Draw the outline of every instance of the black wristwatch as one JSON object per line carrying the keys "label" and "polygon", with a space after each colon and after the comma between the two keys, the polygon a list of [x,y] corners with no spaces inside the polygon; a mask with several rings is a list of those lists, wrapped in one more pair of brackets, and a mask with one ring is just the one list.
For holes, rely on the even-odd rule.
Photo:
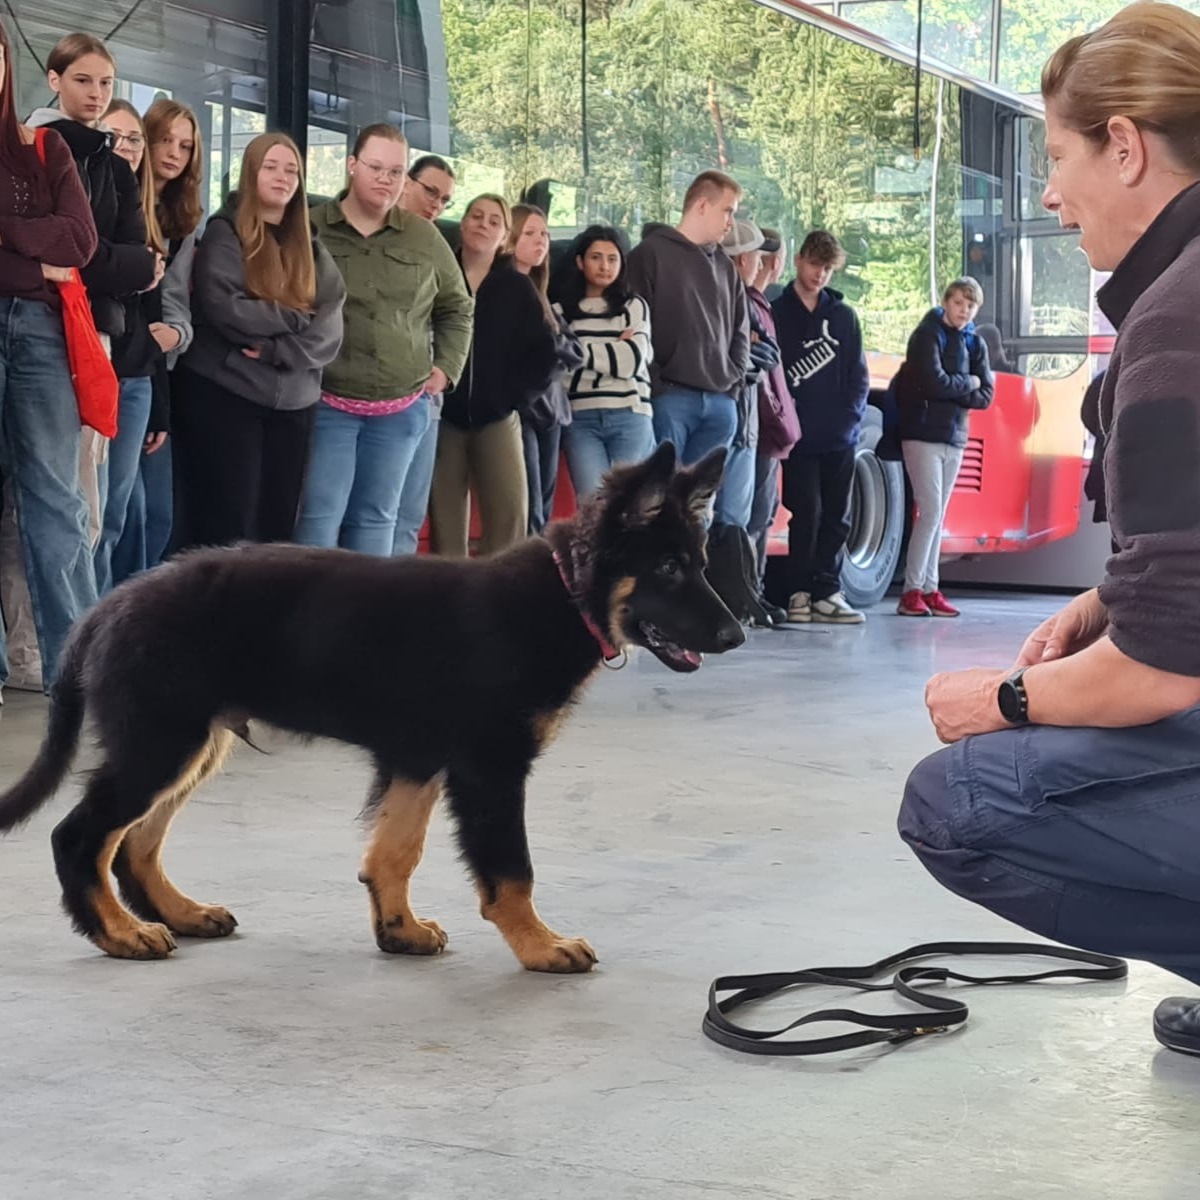
{"label": "black wristwatch", "polygon": [[1029,702],[1023,679],[1026,670],[1022,668],[1003,681],[999,687],[997,698],[1000,711],[1005,720],[1012,725],[1022,725],[1029,722]]}

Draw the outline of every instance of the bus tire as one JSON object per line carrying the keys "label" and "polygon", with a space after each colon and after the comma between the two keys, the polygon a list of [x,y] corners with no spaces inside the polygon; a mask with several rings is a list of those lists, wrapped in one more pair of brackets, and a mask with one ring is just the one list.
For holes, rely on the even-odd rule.
{"label": "bus tire", "polygon": [[881,601],[892,584],[899,566],[906,528],[906,495],[903,463],[878,458],[875,449],[882,435],[882,413],[878,408],[868,405],[860,431],[851,501],[851,526],[841,578],[842,590],[850,604],[859,608],[872,606]]}

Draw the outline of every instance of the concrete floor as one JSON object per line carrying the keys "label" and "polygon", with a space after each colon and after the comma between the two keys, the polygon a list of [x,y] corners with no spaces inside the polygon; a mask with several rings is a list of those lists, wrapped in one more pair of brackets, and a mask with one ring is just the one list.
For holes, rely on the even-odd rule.
{"label": "concrete floor", "polygon": [[[924,1200],[1123,1196],[1181,1200],[1200,1195],[1200,1063],[1159,1050],[1149,1028],[1154,1003],[1187,985],[1143,964],[1123,983],[977,991],[966,1031],[901,1047],[812,1060],[755,1060],[711,1045],[698,1033],[708,982],[719,973],[868,960],[923,939],[1011,937],[1011,928],[938,889],[894,835],[894,813],[907,768],[936,745],[919,700],[932,670],[1005,660],[1054,600],[968,598],[960,623],[900,621],[881,609],[864,628],[764,632],[693,677],[673,676],[647,657],[599,680],[532,782],[529,820],[542,914],[563,932],[588,936],[602,959],[592,976],[561,978],[522,973],[496,932],[480,920],[444,821],[436,820],[414,891],[417,912],[438,918],[452,938],[445,956],[427,961],[377,953],[356,871],[363,835],[354,820],[368,777],[357,757],[337,746],[276,745],[269,759],[244,749],[178,822],[166,856],[171,873],[196,898],[228,904],[242,924],[227,942],[186,942],[169,962],[110,961],[72,934],[58,907],[47,833],[71,801],[65,794],[0,849],[0,1197],[17,1199],[346,1200],[461,1197],[875,1197]],[[41,698],[8,693],[0,727],[0,783],[29,761],[44,720]],[[811,1007],[802,996],[762,1019]]]}

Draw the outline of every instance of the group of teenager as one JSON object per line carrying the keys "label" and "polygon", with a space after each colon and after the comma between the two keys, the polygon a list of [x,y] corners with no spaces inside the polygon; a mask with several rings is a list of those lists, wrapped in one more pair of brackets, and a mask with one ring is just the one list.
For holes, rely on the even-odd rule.
{"label": "group of teenager", "polygon": [[[381,555],[413,553],[427,517],[432,551],[465,556],[473,545],[488,554],[542,529],[552,513],[561,455],[579,500],[588,497],[614,463],[637,460],[668,439],[689,463],[719,444],[730,452],[712,530],[742,530],[755,544],[759,589],[782,460],[784,501],[792,511],[789,603],[764,621],[860,621],[838,585],[867,376],[858,321],[828,280],[843,258],[835,238],[818,230],[799,249],[796,280],[769,302],[785,259],[779,234],[735,217],[742,190],[728,174],[704,171],[688,189],[679,226],[651,225],[634,251],[617,228],[590,226],[552,268],[546,213],[490,193],[472,198],[450,242],[437,221],[455,196],[453,167],[431,154],[411,164],[404,134],[388,123],[362,129],[348,158],[345,190],[310,209],[300,151],[285,134],[262,133],[246,145],[236,188],[202,228],[203,145],[194,112],[162,97],[143,114],[113,94],[118,66],[103,41],[75,33],[57,43],[46,64],[54,104],[18,121],[6,37],[0,168],[7,201],[0,238],[5,326],[4,474],[19,552],[4,560],[7,623],[15,647],[38,646],[9,676],[18,686],[47,687],[68,628],[99,595],[184,546],[287,540]],[[78,269],[120,387],[117,434],[110,442],[79,426],[56,287]],[[986,363],[958,369],[960,308],[948,306],[930,363],[940,391],[926,407],[987,402]],[[946,493],[953,454],[913,453],[914,468],[930,474],[930,496]],[[936,590],[936,530],[920,543],[932,566],[917,579],[935,613],[951,612]],[[913,438],[958,437],[958,424],[927,414]],[[979,386],[944,402],[964,380]]]}

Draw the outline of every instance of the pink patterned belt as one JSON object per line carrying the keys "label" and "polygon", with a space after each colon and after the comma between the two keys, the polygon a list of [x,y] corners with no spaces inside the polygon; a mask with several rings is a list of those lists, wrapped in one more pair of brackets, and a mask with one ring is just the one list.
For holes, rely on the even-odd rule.
{"label": "pink patterned belt", "polygon": [[338,396],[325,392],[321,394],[321,401],[333,408],[353,415],[366,416],[379,416],[390,415],[403,411],[418,401],[425,393],[423,389],[411,395],[394,399],[378,401],[366,401]]}

